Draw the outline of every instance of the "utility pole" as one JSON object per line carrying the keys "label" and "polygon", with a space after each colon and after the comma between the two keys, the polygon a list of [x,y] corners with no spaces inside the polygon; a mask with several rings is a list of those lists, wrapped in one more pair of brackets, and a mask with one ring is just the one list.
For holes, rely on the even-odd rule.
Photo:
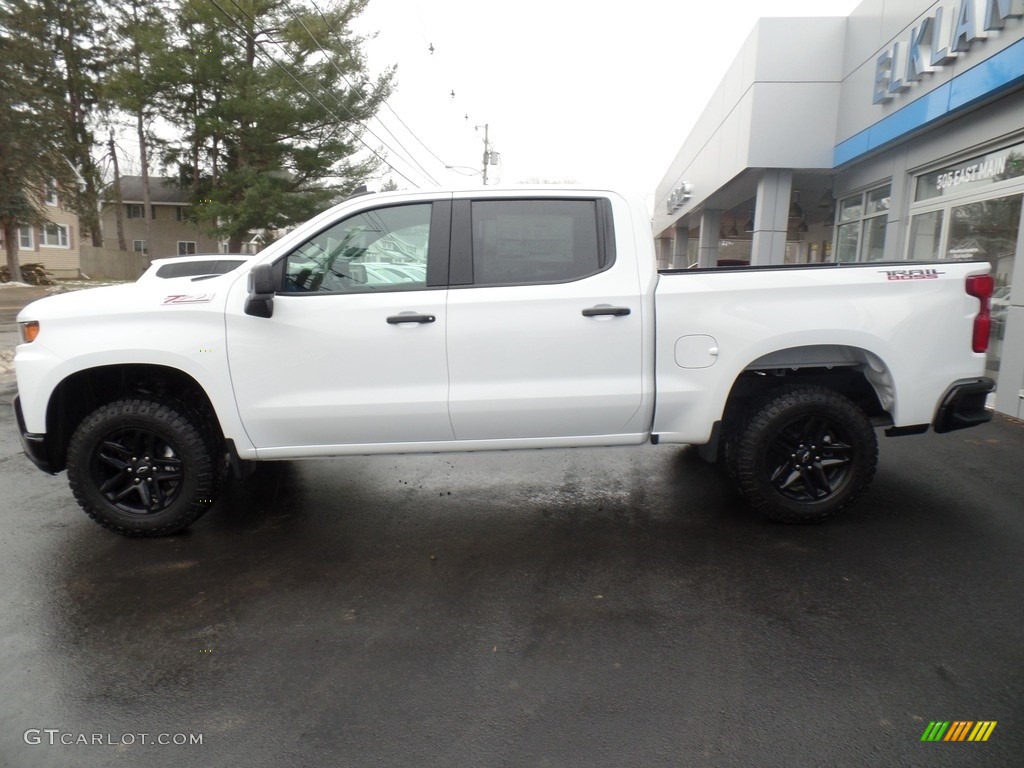
{"label": "utility pole", "polygon": [[484,141],[484,149],[482,163],[482,175],[483,185],[487,184],[488,165],[497,165],[499,161],[499,153],[492,151],[489,139],[489,123],[482,126],[478,125],[473,128],[477,131],[482,127],[484,130],[483,143]]}
{"label": "utility pole", "polygon": [[483,166],[482,175],[483,185],[487,185],[487,170],[490,158],[489,137],[489,124],[484,124],[484,139]]}

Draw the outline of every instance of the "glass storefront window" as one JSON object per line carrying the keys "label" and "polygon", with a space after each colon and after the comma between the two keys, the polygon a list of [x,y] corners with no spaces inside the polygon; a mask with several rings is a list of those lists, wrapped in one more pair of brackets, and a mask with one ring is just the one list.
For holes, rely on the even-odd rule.
{"label": "glass storefront window", "polygon": [[890,187],[886,186],[867,193],[867,207],[866,214],[869,216],[889,211],[890,195]]}
{"label": "glass storefront window", "polygon": [[835,253],[837,262],[849,262],[856,261],[857,257],[858,238],[860,225],[859,220],[851,223],[843,224],[838,227],[836,241]]}
{"label": "glass storefront window", "polygon": [[840,204],[839,217],[839,221],[843,222],[861,218],[863,209],[861,195],[842,200]]}
{"label": "glass storefront window", "polygon": [[861,253],[861,261],[878,261],[883,259],[887,216],[878,216],[865,220]]}
{"label": "glass storefront window", "polygon": [[923,260],[928,261],[943,258],[939,251],[943,224],[943,211],[939,210],[913,216],[911,220],[911,229],[908,258],[912,260]]}
{"label": "glass storefront window", "polygon": [[1014,263],[1019,235],[1023,196],[1019,194],[952,207],[950,211],[949,233],[946,248],[947,259],[986,260],[991,264],[991,274],[995,280],[995,295],[992,305],[993,320],[987,364],[988,375],[995,376],[999,369],[1010,295]]}
{"label": "glass storefront window", "polygon": [[840,200],[835,252],[837,262],[865,261],[877,261],[883,258],[891,190],[890,184],[857,195]]}
{"label": "glass storefront window", "polygon": [[[985,373],[998,381],[997,406],[1017,416],[1018,408],[1014,396],[1021,383],[1012,376],[1009,381],[999,381],[1013,292],[1014,263],[1024,262],[1024,232],[1020,229],[1024,205],[1024,146],[1023,142],[917,176],[914,180],[914,201],[910,206],[908,258],[920,260],[940,259],[988,261],[995,286],[991,303],[992,323]],[[1019,346],[1022,329],[1015,325],[1008,340]]]}
{"label": "glass storefront window", "polygon": [[974,192],[981,187],[1014,178],[1024,176],[1024,143],[1012,147],[1006,148],[919,176],[916,182],[915,201],[919,202],[945,196],[962,194],[969,191]]}

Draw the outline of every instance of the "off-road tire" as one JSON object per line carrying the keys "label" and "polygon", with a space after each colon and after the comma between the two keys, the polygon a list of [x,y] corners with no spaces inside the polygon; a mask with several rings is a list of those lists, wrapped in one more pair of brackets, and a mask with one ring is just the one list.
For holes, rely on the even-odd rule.
{"label": "off-road tire", "polygon": [[199,416],[183,406],[141,396],[117,400],[98,408],[83,420],[73,434],[68,447],[67,464],[70,486],[78,503],[93,520],[107,529],[128,537],[160,537],[180,532],[200,518],[216,500],[222,474],[211,433]]}
{"label": "off-road tire", "polygon": [[774,392],[752,410],[749,418],[739,429],[729,457],[739,489],[748,502],[771,519],[783,523],[817,522],[834,515],[851,504],[866,490],[874,475],[877,464],[878,446],[874,429],[864,411],[845,396],[821,386],[801,385]]}

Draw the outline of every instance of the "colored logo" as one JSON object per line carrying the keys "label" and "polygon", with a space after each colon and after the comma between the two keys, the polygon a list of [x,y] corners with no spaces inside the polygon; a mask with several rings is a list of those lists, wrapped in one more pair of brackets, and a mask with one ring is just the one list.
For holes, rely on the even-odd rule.
{"label": "colored logo", "polygon": [[969,741],[974,742],[980,742],[988,740],[998,721],[931,721],[920,738],[922,742],[936,742],[940,741],[955,742]]}

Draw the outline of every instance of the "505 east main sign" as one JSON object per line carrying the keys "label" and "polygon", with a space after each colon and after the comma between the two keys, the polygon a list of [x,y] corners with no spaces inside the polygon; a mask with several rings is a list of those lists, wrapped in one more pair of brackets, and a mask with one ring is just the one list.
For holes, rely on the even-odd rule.
{"label": "505 east main sign", "polygon": [[1019,20],[1024,14],[1024,0],[959,0],[935,8],[931,15],[924,17],[910,32],[909,36],[895,42],[876,59],[873,93],[873,104],[886,103],[921,80],[923,76],[967,53],[976,40],[987,38],[990,32],[1004,29],[1008,20]]}

